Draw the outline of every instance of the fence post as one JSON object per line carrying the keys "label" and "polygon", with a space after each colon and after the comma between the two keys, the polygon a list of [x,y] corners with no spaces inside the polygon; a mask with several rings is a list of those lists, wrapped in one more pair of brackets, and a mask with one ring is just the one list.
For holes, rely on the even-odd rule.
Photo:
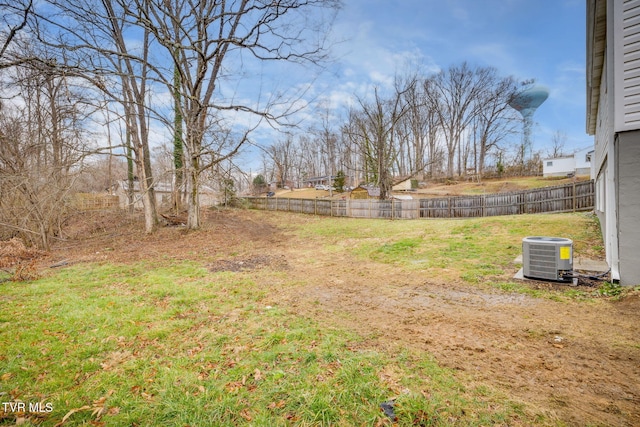
{"label": "fence post", "polygon": [[573,211],[575,214],[576,210],[576,185],[575,178],[574,176],[572,189],[573,191]]}

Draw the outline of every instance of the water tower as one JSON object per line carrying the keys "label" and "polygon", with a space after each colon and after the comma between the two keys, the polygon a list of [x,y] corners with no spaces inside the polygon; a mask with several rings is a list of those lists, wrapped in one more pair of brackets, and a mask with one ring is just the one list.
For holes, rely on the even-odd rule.
{"label": "water tower", "polygon": [[532,145],[531,134],[533,121],[532,118],[537,108],[548,98],[549,92],[547,88],[543,86],[530,84],[527,88],[519,92],[514,95],[509,102],[510,106],[521,113],[523,120],[523,152],[522,154],[524,163],[524,158],[525,150],[532,150]]}

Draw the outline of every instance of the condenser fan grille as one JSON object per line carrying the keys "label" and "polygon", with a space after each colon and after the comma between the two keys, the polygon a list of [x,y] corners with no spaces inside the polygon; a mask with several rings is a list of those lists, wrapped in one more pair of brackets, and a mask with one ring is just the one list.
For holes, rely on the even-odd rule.
{"label": "condenser fan grille", "polygon": [[569,239],[553,237],[528,237],[523,240],[523,272],[525,277],[547,280],[564,281],[569,280],[567,273],[572,271],[572,241]]}
{"label": "condenser fan grille", "polygon": [[557,278],[556,263],[556,252],[555,247],[531,244],[529,247],[529,274],[536,277],[554,280]]}

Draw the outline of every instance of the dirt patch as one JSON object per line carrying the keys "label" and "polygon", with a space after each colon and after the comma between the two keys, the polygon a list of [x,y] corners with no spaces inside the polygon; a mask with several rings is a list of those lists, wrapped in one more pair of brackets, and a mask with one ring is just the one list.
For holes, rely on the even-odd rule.
{"label": "dirt patch", "polygon": [[[640,426],[640,297],[633,293],[621,300],[597,299],[558,302],[499,290],[488,286],[446,282],[395,266],[364,261],[351,255],[348,248],[324,250],[322,242],[288,233],[287,221],[303,224],[313,218],[301,215],[279,215],[272,219],[263,212],[239,211],[212,211],[206,213],[204,227],[195,233],[176,227],[163,227],[154,235],[143,234],[140,219],[128,219],[118,224],[109,224],[108,218],[98,219],[98,224],[87,237],[57,242],[51,259],[68,259],[70,263],[86,261],[187,260],[200,261],[212,271],[252,271],[257,284],[269,290],[265,303],[285,307],[306,317],[311,316],[323,325],[345,327],[362,334],[373,348],[392,351],[402,348],[412,348],[434,356],[440,364],[458,371],[460,378],[468,384],[487,384],[505,392],[512,399],[525,402],[530,411],[542,412],[569,425]],[[260,271],[270,269],[287,272],[288,284],[280,287],[272,281],[260,282]]]}
{"label": "dirt patch", "polygon": [[231,271],[229,272],[249,271],[264,268],[270,268],[276,270],[286,270],[288,266],[286,259],[282,256],[256,255],[237,259],[226,259],[218,260],[209,267],[210,272]]}
{"label": "dirt patch", "polygon": [[494,290],[420,280],[394,271],[385,272],[372,270],[370,274],[361,274],[368,269],[362,265],[359,278],[341,275],[319,281],[318,276],[302,273],[309,283],[304,291],[289,295],[288,303],[299,313],[310,313],[326,322],[337,323],[371,337],[376,346],[387,347],[391,345],[415,348],[433,354],[440,364],[457,370],[472,381],[490,384],[504,391],[510,396],[571,425],[640,425],[640,355],[638,325],[640,321],[639,302],[637,296],[618,302],[587,303],[557,302]]}

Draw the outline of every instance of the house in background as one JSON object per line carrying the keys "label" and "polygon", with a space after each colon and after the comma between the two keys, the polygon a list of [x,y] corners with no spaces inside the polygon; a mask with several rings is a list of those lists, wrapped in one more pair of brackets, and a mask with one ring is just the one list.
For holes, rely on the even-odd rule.
{"label": "house in background", "polygon": [[543,177],[580,175],[590,175],[591,171],[591,153],[593,152],[593,148],[589,147],[578,151],[571,155],[554,158],[543,159]]}
{"label": "house in background", "polygon": [[[166,207],[170,206],[172,198],[173,187],[171,183],[161,182],[154,183],[154,190],[156,198],[157,207]],[[199,198],[201,207],[209,207],[218,204],[221,198],[221,195],[208,186],[200,185]],[[118,185],[115,191],[115,195],[117,195],[119,200],[120,209],[127,209],[129,205],[128,190],[128,180],[118,181]],[[134,180],[134,209],[143,209],[142,196],[140,189],[139,181]]]}
{"label": "house in background", "polygon": [[309,178],[304,181],[304,185],[310,188],[314,187],[316,185],[322,185],[331,186],[336,178],[335,174],[330,176],[328,175],[324,176],[320,176],[314,177]]}
{"label": "house in background", "polygon": [[622,284],[634,286],[640,283],[640,195],[640,0],[587,0],[586,63],[587,100],[586,123],[587,133],[595,136],[595,149],[592,159],[592,168],[596,194],[596,212],[600,220],[606,251],[606,258],[611,270],[611,277]]}

